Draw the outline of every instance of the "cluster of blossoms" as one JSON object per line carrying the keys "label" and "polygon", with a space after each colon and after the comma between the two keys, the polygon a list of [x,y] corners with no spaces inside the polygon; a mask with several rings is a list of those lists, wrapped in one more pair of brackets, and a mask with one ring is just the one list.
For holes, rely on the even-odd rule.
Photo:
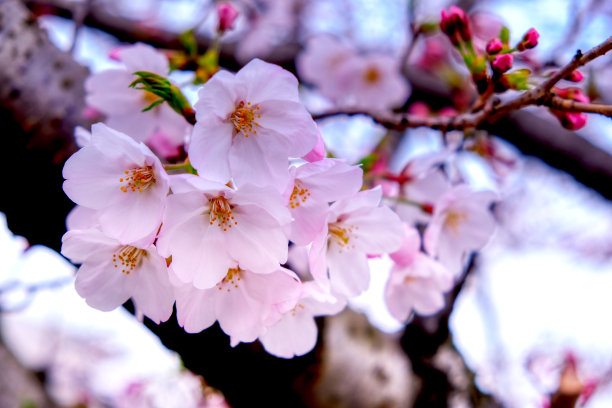
{"label": "cluster of blossoms", "polygon": [[[94,87],[96,75],[90,81],[90,102],[107,115],[107,124],[95,124],[89,133],[81,129],[76,133],[81,149],[66,162],[64,192],[78,205],[67,220],[68,230],[63,239],[62,254],[81,266],[76,277],[76,290],[92,307],[110,311],[131,298],[138,314],[157,322],[168,320],[176,304],[177,319],[187,332],[200,332],[217,322],[234,345],[259,339],[269,353],[287,358],[308,353],[316,344],[317,330],[313,317],[338,313],[350,299],[368,289],[370,278],[369,257],[390,254],[395,263],[385,294],[391,313],[400,320],[408,320],[413,313],[433,314],[444,305],[443,293],[449,290],[465,264],[469,252],[483,247],[495,226],[489,208],[495,198],[491,193],[475,192],[465,185],[451,186],[438,166],[446,156],[409,164],[394,179],[395,186],[384,185],[365,189],[362,167],[327,157],[317,126],[298,98],[298,79],[280,67],[255,59],[235,74],[220,70],[200,88],[195,106],[196,126],[181,124],[188,161],[181,165],[165,165],[144,143],[152,135],[132,134],[129,129],[145,128],[143,118],[162,119],[161,104],[149,111],[128,116],[127,105],[142,110],[144,93],[126,87],[136,77],[123,69],[102,73],[109,83],[123,83],[122,89]],[[122,50],[123,63],[141,66],[164,56],[141,44]],[[298,274],[286,267],[290,246],[306,248],[309,269]],[[397,204],[396,211],[382,204],[383,190]],[[416,223],[427,224],[422,244]],[[105,101],[116,110],[103,110],[99,101]],[[171,124],[181,116],[170,109]],[[398,204],[417,201],[424,204],[410,207]],[[166,123],[158,123],[150,131],[165,129]],[[113,128],[110,123],[118,124],[122,131]]]}
{"label": "cluster of blossoms", "polygon": [[[441,10],[440,30],[444,33],[461,55],[480,94],[487,96],[494,92],[500,93],[509,90],[527,90],[531,73],[529,69],[524,68],[511,71],[515,63],[515,55],[523,57],[519,54],[534,48],[538,45],[539,37],[538,31],[533,28],[529,29],[513,48],[510,44],[510,33],[507,27],[503,26],[497,36],[489,39],[483,51],[474,46],[474,40],[468,17],[463,10],[455,6],[451,6],[448,10]],[[587,117],[584,113],[576,113],[550,109],[551,112],[566,129],[577,130],[585,126]],[[581,90],[575,87],[565,88],[554,88],[554,94],[564,99],[578,102],[589,103],[589,98]],[[564,79],[571,82],[581,82],[584,76],[578,71],[574,71]]]}

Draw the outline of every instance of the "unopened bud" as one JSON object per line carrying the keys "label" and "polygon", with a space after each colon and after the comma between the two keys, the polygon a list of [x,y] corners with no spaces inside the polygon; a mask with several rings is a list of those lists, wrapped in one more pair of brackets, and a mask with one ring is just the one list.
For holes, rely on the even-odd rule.
{"label": "unopened bud", "polygon": [[502,41],[498,38],[492,38],[494,39],[490,40],[486,46],[486,52],[490,55],[496,54],[502,50],[503,49],[503,45]]}
{"label": "unopened bud", "polygon": [[496,55],[494,59],[491,64],[492,68],[498,73],[504,73],[511,69],[513,65],[513,54],[499,54],[501,55]]}
{"label": "unopened bud", "polygon": [[222,2],[217,4],[216,8],[219,19],[218,30],[221,34],[231,29],[235,21],[239,14],[238,10],[230,3],[226,2]]}
{"label": "unopened bud", "polygon": [[416,116],[422,117],[426,117],[430,115],[431,114],[431,110],[425,102],[419,101],[412,103],[408,108],[408,113],[409,113]]}
{"label": "unopened bud", "polygon": [[584,78],[583,74],[580,72],[576,70],[573,70],[565,79],[572,82],[579,82],[583,80]]}
{"label": "unopened bud", "polygon": [[579,130],[585,126],[588,118],[585,113],[569,112],[554,111],[550,111],[555,114],[564,128],[571,130]]}
{"label": "unopened bud", "polygon": [[471,41],[472,37],[468,19],[464,11],[456,6],[451,6],[448,11],[443,9],[441,13],[440,29],[449,37],[454,46],[458,46],[461,41]]}
{"label": "unopened bud", "polygon": [[518,44],[517,49],[520,51],[524,51],[525,49],[529,49],[533,48],[538,45],[539,33],[534,28],[530,28],[524,36],[521,42]]}
{"label": "unopened bud", "polygon": [[556,95],[564,99],[572,100],[577,102],[586,103],[590,103],[590,99],[581,89],[577,87],[559,88],[555,87],[553,90]]}

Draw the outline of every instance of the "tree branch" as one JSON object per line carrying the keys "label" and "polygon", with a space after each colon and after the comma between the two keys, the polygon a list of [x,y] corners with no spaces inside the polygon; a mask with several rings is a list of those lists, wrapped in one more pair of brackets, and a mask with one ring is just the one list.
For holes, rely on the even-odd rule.
{"label": "tree branch", "polygon": [[574,112],[595,113],[610,117],[612,117],[612,105],[596,104],[585,103],[577,102],[572,100],[564,99],[558,96],[553,96],[545,101],[543,105],[551,108],[557,110],[569,112]]}

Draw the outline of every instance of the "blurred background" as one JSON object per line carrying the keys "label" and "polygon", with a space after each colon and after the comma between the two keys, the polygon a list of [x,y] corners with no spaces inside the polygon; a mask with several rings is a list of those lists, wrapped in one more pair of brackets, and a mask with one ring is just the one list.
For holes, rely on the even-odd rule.
{"label": "blurred background", "polygon": [[[486,248],[474,255],[465,276],[447,296],[446,309],[434,316],[415,316],[406,326],[390,317],[381,297],[390,262],[387,258],[371,260],[376,277],[370,290],[339,315],[319,320],[319,341],[314,352],[287,361],[267,354],[258,342],[232,347],[217,325],[199,334],[186,334],[173,318],[158,326],[145,320],[146,329],[126,310],[104,313],[89,309],[74,291],[71,281],[75,268],[59,255],[66,216],[73,205],[62,191],[61,166],[76,148],[73,138],[75,125],[88,127],[93,119],[85,113],[84,82],[89,74],[119,65],[108,56],[118,46],[142,41],[164,50],[181,50],[180,34],[193,28],[200,50],[206,50],[214,35],[216,20],[213,1],[163,0],[59,0],[37,1],[0,0],[0,121],[3,137],[1,168],[4,175],[0,210],[7,219],[1,225],[0,308],[0,407],[107,407],[310,406],[335,407],[536,407],[612,407],[612,295],[612,120],[591,114],[585,127],[577,132],[565,130],[545,108],[529,108],[486,126],[482,135],[492,135],[496,154],[488,155],[474,149],[457,154],[451,168],[474,186],[496,190],[501,198],[494,211],[499,227]],[[612,35],[612,0],[467,0],[458,2],[411,0],[236,0],[241,14],[234,29],[222,38],[220,65],[235,71],[255,56],[279,64],[296,74],[296,59],[311,36],[327,32],[352,44],[362,52],[384,52],[398,59],[413,90],[404,108],[423,101],[435,112],[447,107],[465,111],[475,94],[468,73],[444,36],[417,30],[425,23],[439,23],[440,10],[456,3],[470,14],[475,37],[485,43],[506,24],[515,42],[532,26],[540,32],[540,44],[520,62],[536,72],[566,64],[578,49],[586,51]],[[337,115],[317,120],[327,147],[335,155],[355,163],[367,156],[386,133],[366,116]],[[420,128],[396,134],[392,162],[399,165],[417,154],[441,149],[441,132]],[[608,54],[585,67],[583,89],[595,102],[612,104],[612,58]],[[315,116],[334,107],[316,88],[302,86],[303,101]],[[176,71],[171,75],[193,102],[197,92],[189,72]]]}

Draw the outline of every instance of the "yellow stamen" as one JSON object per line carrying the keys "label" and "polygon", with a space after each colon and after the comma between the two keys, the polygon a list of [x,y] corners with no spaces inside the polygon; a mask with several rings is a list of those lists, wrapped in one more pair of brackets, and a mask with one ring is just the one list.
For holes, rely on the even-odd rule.
{"label": "yellow stamen", "polygon": [[151,166],[147,166],[124,171],[125,176],[118,180],[122,184],[119,189],[125,193],[129,191],[136,192],[136,191],[141,192],[145,191],[155,183],[155,179],[153,170]]}

